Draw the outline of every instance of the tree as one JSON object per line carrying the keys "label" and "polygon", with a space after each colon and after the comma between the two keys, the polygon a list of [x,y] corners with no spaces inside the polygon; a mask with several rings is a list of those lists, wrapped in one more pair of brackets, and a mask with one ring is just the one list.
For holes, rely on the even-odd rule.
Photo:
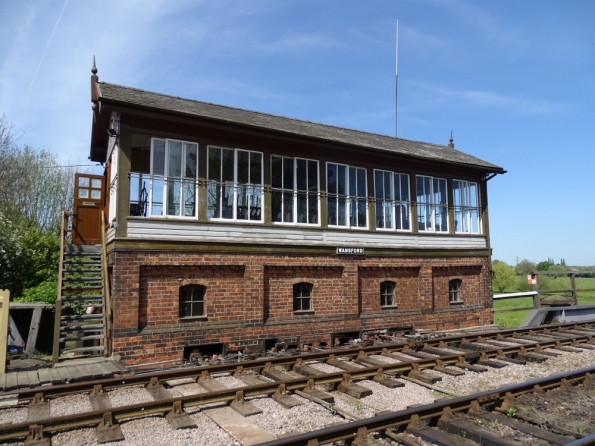
{"label": "tree", "polygon": [[[537,265],[533,262],[527,259],[523,259],[515,265],[515,273],[520,276],[526,276],[530,274],[537,269]],[[525,277],[523,277],[523,280],[525,280]]]}
{"label": "tree", "polygon": [[1,115],[0,120],[0,289],[5,288],[10,290],[13,298],[23,297],[28,300],[41,300],[54,303],[56,297],[59,250],[60,243],[58,237],[61,207],[71,208],[73,200],[74,178],[75,169],[64,165],[58,156],[50,152],[29,147],[19,147],[13,126]]}
{"label": "tree", "polygon": [[537,270],[540,271],[548,271],[550,266],[555,264],[552,262],[550,262],[549,258],[548,261],[544,261],[540,262],[536,265]]}
{"label": "tree", "polygon": [[28,227],[35,225],[43,232],[57,231],[60,223],[60,210],[63,206],[68,209],[72,207],[74,187],[74,177],[75,169],[71,167],[65,167],[63,162],[57,155],[45,150],[40,150],[27,146],[21,148],[17,146],[13,127],[3,115],[0,119],[0,208],[3,212],[5,218],[20,227]]}
{"label": "tree", "polygon": [[493,284],[499,291],[501,294],[507,288],[513,287],[516,282],[516,276],[514,268],[510,266],[506,263],[501,261],[494,261],[492,265],[492,269],[494,273],[494,277],[492,281]]}

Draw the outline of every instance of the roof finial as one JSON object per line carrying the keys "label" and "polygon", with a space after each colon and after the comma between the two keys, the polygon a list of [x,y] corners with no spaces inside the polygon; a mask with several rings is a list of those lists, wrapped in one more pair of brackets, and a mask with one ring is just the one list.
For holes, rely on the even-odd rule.
{"label": "roof finial", "polygon": [[91,71],[93,75],[96,75],[98,71],[96,67],[95,56],[93,56],[93,65]]}
{"label": "roof finial", "polygon": [[448,147],[452,148],[456,147],[454,145],[454,141],[452,133],[452,129],[450,135]]}

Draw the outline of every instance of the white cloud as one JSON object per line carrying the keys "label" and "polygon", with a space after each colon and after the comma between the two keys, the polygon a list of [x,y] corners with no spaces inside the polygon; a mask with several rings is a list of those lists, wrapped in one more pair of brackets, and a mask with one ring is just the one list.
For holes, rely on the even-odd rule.
{"label": "white cloud", "polygon": [[[482,8],[483,3],[470,1],[450,0],[433,0],[433,2],[448,9],[457,16],[465,23],[476,29],[479,33],[484,35],[489,42],[499,44],[505,46],[511,55],[519,55],[529,49],[530,45],[530,39],[523,35],[523,31],[517,28],[514,24],[509,21],[505,23],[497,16],[488,12],[488,8]],[[489,8],[490,3],[485,3]]]}
{"label": "white cloud", "polygon": [[571,111],[570,106],[566,104],[537,100],[526,99],[485,90],[464,90],[449,88],[444,86],[428,83],[412,81],[410,84],[430,93],[433,102],[447,103],[452,106],[459,105],[463,102],[465,106],[470,105],[492,108],[502,108],[513,112],[532,115],[549,114],[567,113]]}

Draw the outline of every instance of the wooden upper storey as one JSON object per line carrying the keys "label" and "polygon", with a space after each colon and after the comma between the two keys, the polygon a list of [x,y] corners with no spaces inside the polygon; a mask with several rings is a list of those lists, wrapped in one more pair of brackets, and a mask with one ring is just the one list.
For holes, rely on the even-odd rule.
{"label": "wooden upper storey", "polygon": [[[450,147],[347,129],[196,101],[100,82],[94,73],[91,81],[94,116],[90,158],[118,171],[111,173],[110,184],[119,190],[110,194],[118,203],[111,216],[121,227],[119,236],[149,238],[147,233],[164,228],[146,226],[146,222],[160,219],[178,223],[190,220],[211,226],[248,225],[277,226],[285,238],[292,226],[306,230],[345,231],[383,231],[401,237],[421,236],[474,237],[484,239],[475,248],[489,246],[487,214],[487,182],[493,175],[505,172],[502,168]],[[119,153],[116,166],[113,152]]]}

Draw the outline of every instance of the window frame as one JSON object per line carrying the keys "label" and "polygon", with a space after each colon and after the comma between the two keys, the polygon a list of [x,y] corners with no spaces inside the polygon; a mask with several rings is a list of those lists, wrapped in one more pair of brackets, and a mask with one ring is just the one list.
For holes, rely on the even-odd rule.
{"label": "window frame", "polygon": [[[449,212],[448,183],[446,179],[427,175],[416,175],[416,200],[418,232],[446,234],[450,233],[449,216]],[[423,190],[421,194],[419,188],[419,180],[422,179]],[[435,202],[438,195],[442,198],[444,195],[444,200],[439,202]],[[428,197],[430,201],[420,201],[419,197]],[[431,221],[431,229],[427,229],[427,219]],[[429,191],[426,191],[426,181],[429,180]],[[431,212],[421,212],[422,209],[429,209]],[[438,215],[436,211],[439,209],[442,211]],[[436,223],[440,217],[440,226]],[[443,193],[442,193],[440,185],[443,184]],[[421,229],[422,221],[424,218],[423,229]],[[438,183],[438,191],[435,190]]]}
{"label": "window frame", "polygon": [[[179,310],[179,319],[205,318],[207,317],[206,306],[206,295],[207,287],[199,284],[188,284],[179,287],[179,296],[178,300]],[[202,314],[193,314],[195,304],[199,304],[202,308]],[[184,308],[188,304],[190,304],[191,314],[185,314]],[[197,291],[201,293],[200,298],[196,298],[195,293]]]}
{"label": "window frame", "polygon": [[[412,212],[410,186],[410,178],[409,174],[402,173],[380,169],[374,169],[374,198],[376,209],[376,230],[383,231],[412,232]],[[395,187],[395,179],[397,176],[399,185],[403,185],[403,177],[407,186],[407,194],[409,198],[406,200],[401,199],[399,200],[395,199],[396,194]],[[406,210],[406,214],[404,218],[401,211],[400,220],[401,226],[407,221],[409,228],[405,229],[401,228],[397,228],[397,206],[402,210],[403,205]],[[389,197],[386,199],[386,192],[384,189],[384,174],[390,174],[390,188]],[[377,174],[381,174],[383,187],[384,197],[379,197],[379,192],[377,189]],[[384,211],[387,204],[390,206],[390,228],[386,224],[386,214]],[[383,226],[379,227],[379,205],[382,212],[382,220]],[[403,195],[401,190],[401,196]]]}
{"label": "window frame", "polygon": [[[138,181],[138,194],[133,195],[138,196],[137,205],[142,206],[144,210],[140,216],[148,218],[198,220],[199,196],[198,180],[199,170],[199,153],[200,147],[197,142],[168,138],[151,137],[150,150],[149,171],[148,175],[144,173],[130,172],[130,182]],[[170,150],[170,143],[181,143],[180,168],[180,176],[169,175],[171,158],[169,154]],[[155,145],[156,141],[162,141],[164,145],[163,164],[163,174],[155,174]],[[178,214],[168,214],[170,194],[169,186],[179,183],[179,192],[174,191],[175,195],[179,196],[179,209]],[[193,147],[196,158],[194,166],[194,178],[187,176],[188,160],[189,155],[187,151],[188,147]],[[193,193],[193,215],[185,215],[186,206],[181,204],[187,200],[186,196]],[[160,194],[163,200],[155,207],[154,197]],[[149,180],[148,191],[143,180],[147,175]],[[154,214],[154,208],[161,208],[161,214]],[[132,190],[132,186],[130,192],[130,202],[134,203]]]}
{"label": "window frame", "polygon": [[[207,191],[206,204],[206,217],[208,221],[240,223],[247,224],[260,224],[264,223],[264,153],[259,151],[213,145],[207,145],[207,174],[206,187]],[[249,215],[248,218],[238,218],[239,199],[240,194],[239,191],[243,188],[248,191],[246,195],[250,201],[252,197],[258,196],[260,206],[244,205]],[[228,150],[233,151],[233,181],[223,180],[223,150]],[[247,171],[248,177],[248,183],[238,183],[238,172],[239,152],[244,152],[248,154],[248,159],[250,164]],[[210,153],[211,149],[218,149],[220,152],[220,165],[219,178],[217,181],[210,179]],[[251,170],[251,154],[256,154],[260,155],[260,183],[252,183]],[[233,189],[233,194],[231,214],[230,218],[224,217],[222,208],[224,199],[224,193],[229,192],[229,188]],[[214,203],[215,213],[219,206],[219,216],[209,216],[210,210],[209,202],[211,191],[213,185],[217,186],[217,196]],[[260,217],[257,219],[251,217],[252,209],[259,209]],[[249,194],[249,191],[257,191],[258,195]]]}
{"label": "window frame", "polygon": [[[381,308],[395,308],[397,307],[395,294],[396,290],[396,282],[391,280],[385,280],[380,283],[380,304]],[[392,289],[389,291],[385,288],[389,285]],[[387,303],[387,299],[391,298],[390,299],[390,303]]]}
{"label": "window frame", "polygon": [[[348,229],[365,230],[369,229],[369,199],[367,179],[367,168],[354,166],[346,164],[326,161],[325,171],[326,179],[327,221],[327,226],[331,228]],[[329,165],[337,166],[337,173],[339,166],[346,168],[345,181],[345,195],[338,192],[329,192]],[[355,170],[356,183],[355,187],[357,188],[357,171],[364,171],[364,195],[357,195],[358,191],[356,191],[356,195],[351,195],[350,191],[351,187],[350,180],[350,168]],[[330,201],[333,197],[337,200],[336,205],[336,214],[337,222],[340,222],[339,199],[345,199],[345,223],[347,224],[342,225],[338,223],[334,224],[331,223]],[[359,226],[358,209],[357,204],[362,201],[365,205],[365,226]],[[356,201],[355,215],[356,219],[355,224],[352,224],[352,201]],[[337,189],[339,189],[338,178],[336,179]]]}
{"label": "window frame", "polygon": [[[482,235],[482,230],[481,205],[480,199],[479,186],[478,182],[456,179],[452,179],[453,206],[455,223],[455,233],[460,234]],[[475,190],[475,205],[473,205],[472,188]],[[462,198],[460,204],[457,203],[459,197]],[[460,220],[456,219],[460,213]],[[477,230],[473,229],[475,223]],[[476,213],[476,218],[471,214]],[[457,194],[457,190],[462,191]]]}
{"label": "window frame", "polygon": [[[309,313],[314,312],[312,302],[312,298],[313,284],[308,282],[299,282],[293,284],[293,296],[292,300],[294,313]],[[302,295],[304,289],[308,289],[308,296]],[[308,308],[304,309],[302,304],[307,301]],[[300,302],[299,309],[296,309],[296,303]]]}
{"label": "window frame", "polygon": [[[320,174],[320,161],[318,160],[299,157],[293,157],[281,155],[271,155],[271,162],[270,166],[271,170],[271,222],[275,225],[321,227],[321,214]],[[300,195],[307,194],[307,201],[306,208],[309,215],[309,208],[310,200],[315,194],[309,190],[304,191],[298,188],[298,161],[306,161],[306,170],[308,170],[308,162],[316,162],[316,194],[315,192],[317,210],[315,216],[316,222],[312,223],[308,221],[304,222],[300,222],[298,213],[299,199]],[[291,189],[285,187],[284,183],[285,171],[285,159],[292,161],[293,184]],[[273,186],[273,180],[274,158],[279,158],[281,161],[281,187],[277,187]],[[281,221],[276,221],[274,215],[273,202],[275,193],[281,193]],[[292,221],[283,221],[286,214],[285,205],[286,194],[290,194],[292,202],[292,210],[291,208]]]}
{"label": "window frame", "polygon": [[449,300],[449,304],[458,304],[463,303],[461,294],[462,290],[462,279],[452,279],[448,281],[449,289],[449,294],[448,296]]}

